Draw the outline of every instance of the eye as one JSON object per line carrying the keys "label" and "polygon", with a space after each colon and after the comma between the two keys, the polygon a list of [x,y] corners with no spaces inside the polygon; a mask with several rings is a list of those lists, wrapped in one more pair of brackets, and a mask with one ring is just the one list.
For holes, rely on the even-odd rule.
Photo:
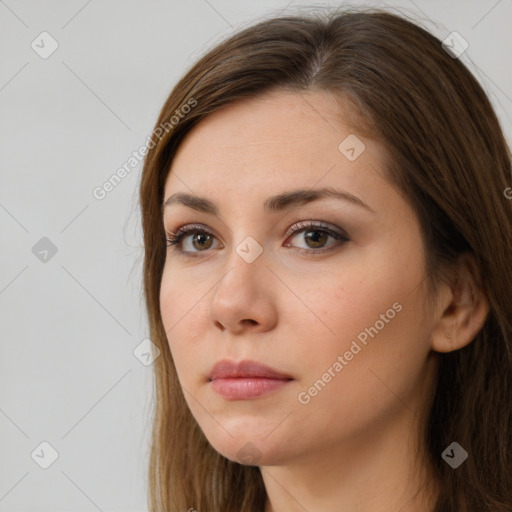
{"label": "eye", "polygon": [[190,241],[193,248],[199,248],[199,252],[206,252],[202,249],[208,249],[212,246],[212,242],[214,238],[213,234],[199,225],[191,225],[180,228],[175,234],[169,233],[166,234],[167,247],[175,247],[179,252],[186,253],[194,253],[194,250],[185,249],[184,247],[187,238],[191,237]]}
{"label": "eye", "polygon": [[[299,252],[303,252],[310,255],[321,254],[333,250],[342,244],[351,241],[343,231],[338,231],[320,222],[308,221],[310,222],[300,222],[293,226],[292,237],[292,239],[297,237],[306,243],[306,248],[302,248],[298,247]],[[339,242],[326,247],[326,243],[329,237]],[[284,246],[291,246],[287,242]],[[293,229],[298,227],[300,229]]]}
{"label": "eye", "polygon": [[[311,222],[300,222],[293,226],[288,232],[288,236],[291,234],[295,238],[304,233],[308,234],[301,239],[307,244],[306,248],[295,247],[298,251],[313,256],[320,253],[324,253],[334,249],[340,245],[350,241],[347,235],[342,230],[338,231],[320,222],[309,221]],[[174,249],[183,255],[198,256],[199,253],[206,252],[212,247],[216,238],[211,232],[200,225],[191,225],[180,228],[176,233],[166,233],[167,247]],[[329,246],[325,247],[326,242],[330,238],[340,242]],[[285,243],[284,247],[290,247],[291,243]]]}

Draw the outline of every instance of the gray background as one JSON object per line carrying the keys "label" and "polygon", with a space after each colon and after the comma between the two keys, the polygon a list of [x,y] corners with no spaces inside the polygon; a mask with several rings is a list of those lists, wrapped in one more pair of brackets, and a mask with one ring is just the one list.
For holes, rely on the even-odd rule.
{"label": "gray background", "polygon": [[[236,29],[284,9],[294,14],[314,2],[289,1],[237,2],[233,0],[150,1],[90,0],[56,1],[0,0],[0,327],[1,331],[0,384],[0,511],[45,510],[146,511],[146,466],[151,413],[152,369],[132,352],[148,335],[141,293],[141,234],[137,193],[141,163],[101,201],[91,191],[105,182],[146,140],[153,128],[158,112],[172,87],[188,67],[212,45]],[[470,45],[461,57],[485,88],[499,116],[509,143],[512,138],[511,0],[487,1],[403,1],[388,3],[372,2],[372,6],[393,6],[414,17],[441,39],[457,30]],[[38,36],[46,30],[58,43],[58,49],[45,60],[31,46],[33,41],[48,50],[50,42]],[[59,456],[46,470],[40,466],[51,459],[51,449],[41,443],[48,442]]]}

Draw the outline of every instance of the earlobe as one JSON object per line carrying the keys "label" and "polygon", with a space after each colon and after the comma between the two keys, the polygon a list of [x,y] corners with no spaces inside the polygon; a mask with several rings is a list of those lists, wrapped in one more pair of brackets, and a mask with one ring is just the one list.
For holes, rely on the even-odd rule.
{"label": "earlobe", "polygon": [[444,289],[446,295],[441,312],[432,334],[432,349],[438,352],[450,352],[465,347],[474,339],[485,323],[489,312],[489,302],[482,288],[479,272],[473,257],[466,253],[462,257],[452,284]]}

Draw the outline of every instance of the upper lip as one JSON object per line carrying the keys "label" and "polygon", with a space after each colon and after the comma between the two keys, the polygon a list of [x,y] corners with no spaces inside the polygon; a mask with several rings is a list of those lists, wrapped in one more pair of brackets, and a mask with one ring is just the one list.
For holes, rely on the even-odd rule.
{"label": "upper lip", "polygon": [[238,362],[227,360],[221,360],[216,363],[210,372],[209,379],[213,380],[221,378],[246,378],[255,377],[277,379],[292,379],[291,376],[280,372],[270,367],[252,360],[245,360]]}

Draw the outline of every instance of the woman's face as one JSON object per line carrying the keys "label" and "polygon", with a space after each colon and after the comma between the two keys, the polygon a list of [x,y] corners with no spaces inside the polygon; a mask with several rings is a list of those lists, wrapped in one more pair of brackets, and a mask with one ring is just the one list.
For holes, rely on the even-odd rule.
{"label": "woman's face", "polygon": [[[181,386],[191,412],[214,448],[229,459],[259,465],[279,465],[337,452],[347,454],[384,436],[404,440],[414,414],[423,407],[435,368],[429,339],[435,322],[426,302],[425,262],[419,223],[410,206],[383,176],[387,154],[383,145],[355,133],[345,123],[334,97],[320,92],[300,94],[280,91],[234,104],[210,116],[195,127],[181,144],[165,184],[164,201],[179,193],[202,198],[206,201],[169,201],[163,212],[165,231],[173,233],[192,224],[196,230],[168,249],[160,292],[161,314]],[[248,365],[245,375],[211,371],[217,362],[226,360],[236,364],[248,360],[269,366],[288,380],[266,378]],[[317,193],[321,188],[339,192],[340,196]]]}

